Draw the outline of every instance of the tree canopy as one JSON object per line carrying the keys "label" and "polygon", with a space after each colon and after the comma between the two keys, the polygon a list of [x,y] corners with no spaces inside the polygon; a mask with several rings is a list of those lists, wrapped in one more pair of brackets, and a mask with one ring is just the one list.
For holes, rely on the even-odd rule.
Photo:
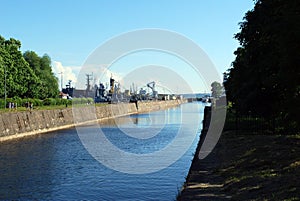
{"label": "tree canopy", "polygon": [[58,84],[57,79],[54,75],[51,69],[51,60],[49,56],[45,55],[42,57],[40,57],[35,53],[31,51],[29,52],[25,52],[23,56],[20,50],[21,42],[15,39],[11,39],[7,40],[0,35],[0,71],[1,75],[0,84],[0,96],[3,97],[5,96],[5,81],[6,83],[6,87],[7,97],[34,98],[39,98],[41,99],[55,97],[58,95]]}
{"label": "tree canopy", "polygon": [[222,95],[223,91],[223,89],[222,85],[218,82],[217,83],[216,81],[211,84],[212,97],[217,98],[218,98]]}
{"label": "tree canopy", "polygon": [[228,100],[232,102],[234,106],[239,112],[244,113],[250,112],[261,115],[268,118],[281,117],[291,124],[298,124],[299,117],[300,99],[300,17],[300,1],[296,0],[256,0],[254,9],[247,12],[242,23],[240,23],[240,32],[234,36],[240,42],[240,46],[234,53],[237,58],[233,61],[232,66],[225,74],[224,79],[224,83]]}
{"label": "tree canopy", "polygon": [[40,79],[39,98],[44,99],[44,98],[55,97],[58,95],[58,84],[57,79],[54,75],[51,68],[51,60],[49,56],[45,54],[44,56],[40,57],[34,52],[32,51],[26,51],[23,55],[24,58],[28,63],[34,72],[36,76]]}

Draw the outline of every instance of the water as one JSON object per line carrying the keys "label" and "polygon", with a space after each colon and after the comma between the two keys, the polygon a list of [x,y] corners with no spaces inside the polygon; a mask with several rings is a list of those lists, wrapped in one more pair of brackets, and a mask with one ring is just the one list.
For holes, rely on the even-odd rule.
{"label": "water", "polygon": [[[94,157],[90,155],[81,142],[75,128],[48,133],[2,143],[0,147],[0,200],[175,200],[188,172],[201,128],[199,125],[194,125],[198,131],[192,144],[186,152],[175,162],[163,169],[155,172],[143,174],[130,174],[113,170],[98,162]],[[194,135],[188,128],[192,126],[188,123],[198,118],[200,125],[202,120],[204,104],[190,103],[169,110],[128,116],[112,121],[103,122],[100,126],[107,139],[121,150],[129,153],[140,154],[155,153],[173,143],[177,137],[177,133],[180,127],[184,128],[186,137],[180,139],[183,147],[189,137]],[[159,133],[154,136],[144,136],[138,137],[134,136],[133,129],[147,133],[147,128]],[[85,126],[87,134],[97,132],[93,126]],[[106,160],[113,160],[115,156],[109,156]],[[187,119],[193,118],[185,122],[183,118]],[[135,161],[128,161],[128,164],[133,163]],[[159,159],[166,160],[166,156]],[[167,154],[171,156],[173,152]]]}

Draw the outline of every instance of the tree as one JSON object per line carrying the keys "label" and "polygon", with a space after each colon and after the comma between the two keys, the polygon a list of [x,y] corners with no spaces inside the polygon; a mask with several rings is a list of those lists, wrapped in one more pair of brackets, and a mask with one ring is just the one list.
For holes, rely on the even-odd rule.
{"label": "tree", "polygon": [[6,85],[7,97],[36,97],[36,91],[29,88],[25,83],[32,83],[31,87],[35,88],[39,84],[39,80],[27,63],[24,59],[19,49],[21,46],[21,42],[17,40],[13,39],[6,40],[0,36],[0,55],[2,62],[0,66],[0,70],[3,74],[1,72],[1,80],[3,80],[0,84],[0,89],[1,89],[0,93],[3,98],[4,96],[4,81],[6,76]]}
{"label": "tree", "polygon": [[28,62],[30,66],[41,81],[38,90],[39,93],[38,98],[44,99],[47,98],[55,97],[59,94],[57,78],[54,75],[52,71],[51,64],[51,60],[49,56],[45,54],[44,56],[40,57],[34,52],[32,51],[26,51],[23,55],[24,59]]}
{"label": "tree", "polygon": [[222,95],[223,91],[223,89],[222,85],[218,82],[214,81],[216,82],[214,82],[211,84],[212,90],[211,88],[212,93],[212,97],[214,98],[218,98]]}
{"label": "tree", "polygon": [[254,9],[246,13],[244,20],[240,25],[241,31],[234,36],[239,41],[241,46],[235,51],[236,59],[232,64],[232,68],[225,73],[225,87],[227,95],[227,99],[232,102],[235,108],[242,113],[246,113],[250,111],[268,118],[274,118],[281,117],[285,121],[290,123],[287,126],[298,124],[298,119],[300,119],[300,78],[300,50],[300,1],[296,0],[256,0]]}
{"label": "tree", "polygon": [[6,85],[7,97],[14,98],[12,97],[29,98],[38,98],[42,99],[46,98],[57,97],[58,93],[58,84],[57,79],[54,75],[51,68],[51,58],[47,55],[42,56],[44,57],[39,57],[35,52],[31,51],[25,52],[23,56],[20,50],[21,42],[15,39],[11,39],[7,40],[0,36],[0,96],[4,98],[5,88],[5,79],[6,81]]}

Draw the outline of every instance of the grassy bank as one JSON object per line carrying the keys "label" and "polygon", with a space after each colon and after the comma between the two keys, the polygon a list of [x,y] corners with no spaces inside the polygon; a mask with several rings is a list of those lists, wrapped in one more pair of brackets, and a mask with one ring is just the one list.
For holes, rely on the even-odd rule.
{"label": "grassy bank", "polygon": [[89,104],[94,102],[92,98],[73,98],[72,100],[68,99],[56,98],[49,98],[42,100],[38,99],[24,98],[26,99],[16,98],[7,98],[6,100],[4,99],[0,99],[0,112],[22,111],[30,110],[29,109],[30,104],[32,104],[34,110],[35,109],[47,110],[54,109],[61,109],[69,106],[76,105],[84,105]]}
{"label": "grassy bank", "polygon": [[[85,104],[78,104],[74,105],[70,104],[71,105],[61,105],[45,106],[37,106],[32,109],[35,110],[50,110],[61,109],[75,107],[84,107],[87,105]],[[16,109],[17,108],[13,109],[7,109],[9,108],[3,109],[5,108],[0,109],[0,113],[3,112],[14,112],[31,111],[28,108],[24,107],[19,107]],[[109,103],[97,103],[94,105],[98,107],[107,105]]]}
{"label": "grassy bank", "polygon": [[[13,108],[5,108],[4,105],[4,100],[0,98],[0,113],[7,112],[15,112],[20,111],[18,112],[26,111],[30,111],[30,110],[27,106],[26,108],[26,103],[31,102],[33,103],[33,110],[48,110],[63,109],[69,107],[82,107],[87,105],[85,104],[94,104],[92,99],[90,98],[75,98],[72,100],[62,99],[59,98],[55,99],[47,99],[43,100],[35,99],[17,99],[19,100],[13,99],[8,99],[7,103],[8,105],[8,102],[12,102],[17,104],[17,107]],[[109,103],[95,103],[95,106],[101,106],[106,105]]]}
{"label": "grassy bank", "polygon": [[177,200],[271,200],[300,200],[300,184],[299,180],[300,176],[300,134],[296,135],[263,135],[265,134],[254,135],[250,132],[241,132],[229,131],[223,133],[217,145],[211,154],[203,160],[197,160],[192,165],[190,175],[189,175],[184,189]]}

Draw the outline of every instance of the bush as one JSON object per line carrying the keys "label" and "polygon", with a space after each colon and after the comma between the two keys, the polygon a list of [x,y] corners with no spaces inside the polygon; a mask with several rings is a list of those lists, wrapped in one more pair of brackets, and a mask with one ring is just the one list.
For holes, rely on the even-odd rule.
{"label": "bush", "polygon": [[31,99],[31,101],[29,102],[33,103],[33,106],[43,106],[43,101],[39,99]]}
{"label": "bush", "polygon": [[[6,100],[6,104],[8,107],[8,103],[11,102],[15,103],[19,107],[26,107],[27,104],[32,102],[34,107],[39,106],[46,106],[65,105],[72,105],[72,103],[75,104],[89,104],[94,103],[93,98],[75,98],[71,100],[71,99],[52,98],[47,98],[43,100],[38,99],[34,99],[28,98],[23,99],[17,97],[13,98],[7,98]],[[4,108],[5,101],[4,99],[0,99],[0,108]]]}
{"label": "bush", "polygon": [[43,100],[43,105],[46,106],[52,106],[56,105],[56,101],[57,103],[56,99],[52,98],[47,98]]}
{"label": "bush", "polygon": [[93,98],[73,98],[71,103],[76,104],[89,104],[94,103],[94,102]]}
{"label": "bush", "polygon": [[16,106],[18,107],[22,106],[22,99],[18,97],[14,97],[16,98],[13,98],[12,102],[13,102],[18,105]]}
{"label": "bush", "polygon": [[2,108],[0,109],[5,108],[5,104],[4,101],[5,103],[4,99],[0,99],[0,108]]}

